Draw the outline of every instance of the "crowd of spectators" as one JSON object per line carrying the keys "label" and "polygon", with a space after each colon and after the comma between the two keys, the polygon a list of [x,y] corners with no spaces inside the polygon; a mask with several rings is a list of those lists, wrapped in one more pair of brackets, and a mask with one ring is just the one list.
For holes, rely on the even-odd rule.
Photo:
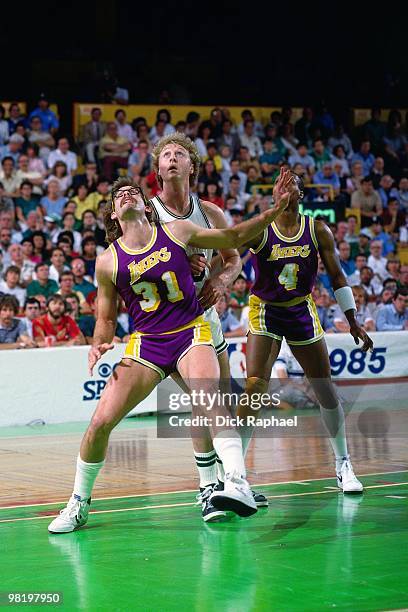
{"label": "crowd of spectators", "polygon": [[[230,226],[259,213],[270,206],[273,181],[283,164],[303,177],[305,185],[305,204],[319,203],[320,210],[327,206],[336,211],[336,222],[329,224],[335,239],[341,265],[354,292],[360,323],[369,331],[407,329],[407,309],[408,264],[401,256],[408,244],[408,117],[395,110],[390,111],[387,123],[380,120],[380,109],[373,109],[369,121],[347,133],[346,126],[336,123],[328,110],[305,108],[301,119],[293,121],[290,107],[272,113],[266,126],[257,121],[250,110],[243,111],[240,122],[234,123],[228,109],[214,108],[206,118],[193,111],[174,125],[167,109],[159,110],[153,126],[143,117],[129,118],[125,108],[117,109],[114,121],[105,121],[100,108],[93,107],[90,118],[76,138],[61,132],[58,117],[50,110],[48,100],[43,95],[36,108],[24,116],[16,102],[0,110],[0,349],[69,344],[84,344],[91,339],[95,321],[96,295],[95,262],[97,254],[106,248],[103,215],[113,181],[120,175],[128,174],[143,187],[149,198],[161,192],[152,167],[152,147],[162,136],[177,131],[182,132],[194,139],[203,160],[197,186],[198,195],[222,208]],[[248,325],[248,294],[254,277],[250,253],[242,249],[243,272],[217,306],[226,336],[245,333]],[[313,294],[324,329],[329,333],[348,331],[347,322],[335,303],[329,277],[320,261],[317,283]],[[118,305],[120,315],[115,341],[125,342],[133,326],[121,301]]]}

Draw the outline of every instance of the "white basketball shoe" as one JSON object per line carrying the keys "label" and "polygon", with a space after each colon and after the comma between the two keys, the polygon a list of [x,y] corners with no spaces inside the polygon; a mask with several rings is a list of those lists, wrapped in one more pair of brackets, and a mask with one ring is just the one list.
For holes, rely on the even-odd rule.
{"label": "white basketball shoe", "polygon": [[211,503],[219,510],[230,511],[234,512],[240,516],[244,517],[249,516],[257,512],[257,507],[251,490],[247,481],[237,472],[225,473],[224,490],[219,490],[215,489],[210,498]]}
{"label": "white basketball shoe", "polygon": [[91,498],[81,500],[81,498],[77,495],[73,494],[68,502],[67,506],[62,510],[61,510],[59,515],[49,524],[48,529],[49,533],[68,533],[73,531],[86,524],[90,508]]}
{"label": "white basketball shoe", "polygon": [[345,493],[359,493],[363,492],[363,487],[362,483],[358,480],[354,473],[352,465],[349,459],[344,459],[342,463],[339,471],[337,471],[337,486]]}

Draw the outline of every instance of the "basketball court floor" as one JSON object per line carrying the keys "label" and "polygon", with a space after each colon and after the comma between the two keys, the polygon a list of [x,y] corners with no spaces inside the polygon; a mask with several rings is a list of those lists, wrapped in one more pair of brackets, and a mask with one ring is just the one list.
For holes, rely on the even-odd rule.
{"label": "basketball court floor", "polygon": [[[157,439],[155,416],[125,419],[112,434],[106,465],[97,480],[88,524],[77,532],[56,536],[46,532],[49,521],[65,504],[71,492],[78,448],[86,424],[42,425],[0,429],[0,493],[1,603],[7,604],[7,593],[59,593],[61,605],[48,604],[48,608],[71,610],[192,610],[203,611],[324,610],[331,609],[361,611],[408,609],[408,548],[407,544],[408,494],[407,411],[399,405],[387,407],[388,426],[385,431],[377,424],[384,421],[375,410],[364,415],[367,430],[361,434],[362,416],[349,414],[350,447],[354,468],[366,487],[363,495],[344,496],[337,488],[333,474],[333,460],[327,438],[312,434],[320,421],[316,413],[306,414],[308,436],[254,437],[247,456],[248,480],[267,495],[270,506],[247,519],[234,517],[216,524],[204,524],[196,502],[197,484],[190,439]],[[26,609],[38,609],[38,605],[20,604]]]}

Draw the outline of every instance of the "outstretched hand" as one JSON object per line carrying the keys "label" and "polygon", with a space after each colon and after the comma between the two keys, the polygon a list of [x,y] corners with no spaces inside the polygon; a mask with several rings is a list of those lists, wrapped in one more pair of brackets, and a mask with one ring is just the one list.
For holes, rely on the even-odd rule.
{"label": "outstretched hand", "polygon": [[95,345],[90,348],[88,355],[88,367],[90,376],[94,375],[93,374],[93,369],[97,362],[102,356],[104,354],[109,350],[114,349],[114,345],[112,342],[111,344],[107,343],[102,343],[104,344]]}
{"label": "outstretched hand", "polygon": [[281,167],[279,176],[274,186],[273,191],[273,195],[274,205],[272,210],[276,211],[278,210],[282,212],[285,210],[289,203],[290,197],[293,191],[295,186],[293,177],[293,173],[289,170],[286,170]]}

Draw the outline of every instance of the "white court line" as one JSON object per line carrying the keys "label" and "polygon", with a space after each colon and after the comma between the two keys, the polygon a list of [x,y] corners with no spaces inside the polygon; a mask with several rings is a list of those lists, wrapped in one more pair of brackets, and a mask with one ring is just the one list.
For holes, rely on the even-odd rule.
{"label": "white court line", "polygon": [[[183,503],[167,504],[118,509],[95,511],[91,511],[89,515],[101,514],[125,512],[167,508],[195,506],[196,502],[185,502]],[[307,492],[303,493],[285,494],[267,496],[268,499],[275,499],[297,497],[302,496],[319,495],[333,493],[336,491],[330,490],[325,490],[323,491]],[[26,517],[11,519],[0,519],[0,523],[4,523],[35,520],[50,519],[54,515],[46,515],[48,516],[34,517]],[[401,483],[395,483],[376,485],[370,485],[365,487],[365,489],[373,489],[397,486],[408,485],[408,481]],[[342,491],[338,490],[338,494]]]}
{"label": "white court line", "polygon": [[400,499],[405,499],[408,497],[406,496],[399,496],[393,495],[389,495],[384,497],[387,497],[385,498]]}
{"label": "white court line", "polygon": [[[169,491],[153,493],[148,493],[116,496],[110,497],[92,498],[93,501],[102,501],[120,499],[130,499],[134,498],[145,497],[183,493],[197,493],[197,489],[193,489],[191,490],[185,490]],[[295,480],[251,485],[251,488],[259,487],[276,486],[287,484],[291,484],[308,485],[313,482],[335,479],[335,475],[330,477],[327,477],[311,479],[308,481],[299,481]],[[0,512],[5,509],[12,509],[34,507],[54,505],[58,505],[66,501],[66,497],[63,500],[33,504],[25,504],[9,506],[0,506]],[[408,470],[398,470],[400,471],[359,474],[359,477],[396,474],[408,472]],[[337,490],[337,486],[333,488]]]}

